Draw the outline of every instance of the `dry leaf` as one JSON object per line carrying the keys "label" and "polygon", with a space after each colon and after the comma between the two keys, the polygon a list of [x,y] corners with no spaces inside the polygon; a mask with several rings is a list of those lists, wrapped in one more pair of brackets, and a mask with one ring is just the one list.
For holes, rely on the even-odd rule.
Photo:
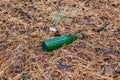
{"label": "dry leaf", "polygon": [[3,59],[0,59],[0,66],[3,61]]}
{"label": "dry leaf", "polygon": [[52,27],[50,27],[50,31],[56,32],[57,31],[56,28]]}
{"label": "dry leaf", "polygon": [[73,76],[73,78],[77,78],[78,74],[79,76],[79,71],[76,67],[76,69],[74,69]]}
{"label": "dry leaf", "polygon": [[86,70],[82,73],[85,74],[89,75],[91,72],[90,70]]}
{"label": "dry leaf", "polygon": [[36,27],[40,28],[44,28],[44,23],[40,22],[38,23],[37,23],[32,27],[34,28],[38,28]]}

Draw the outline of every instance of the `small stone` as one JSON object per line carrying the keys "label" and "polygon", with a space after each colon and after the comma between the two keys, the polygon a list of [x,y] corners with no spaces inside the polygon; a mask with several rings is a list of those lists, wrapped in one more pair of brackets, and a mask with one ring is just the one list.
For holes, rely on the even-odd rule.
{"label": "small stone", "polygon": [[100,70],[100,74],[104,74],[105,72],[105,67],[102,67]]}
{"label": "small stone", "polygon": [[15,73],[19,73],[21,70],[20,66],[18,66],[20,65],[16,66],[15,71]]}
{"label": "small stone", "polygon": [[87,39],[89,37],[83,33],[81,33],[81,39]]}
{"label": "small stone", "polygon": [[85,49],[86,47],[86,43],[84,42],[79,42],[79,47]]}
{"label": "small stone", "polygon": [[103,31],[105,28],[104,27],[100,27],[95,31],[99,32]]}
{"label": "small stone", "polygon": [[36,55],[32,55],[30,59],[31,61],[35,62],[35,61],[37,57]]}
{"label": "small stone", "polygon": [[107,48],[109,49],[106,49],[103,51],[105,55],[106,54],[112,53],[112,50],[113,52],[112,48]]}
{"label": "small stone", "polygon": [[66,69],[70,67],[67,65],[61,64],[57,66],[59,67],[57,68],[62,69]]}
{"label": "small stone", "polygon": [[110,66],[105,66],[101,68],[100,73],[106,75],[107,76],[109,76],[113,75],[113,68]]}
{"label": "small stone", "polygon": [[118,68],[114,71],[119,74],[120,74],[120,68]]}
{"label": "small stone", "polygon": [[35,58],[31,58],[31,61],[35,62],[36,59]]}
{"label": "small stone", "polygon": [[115,68],[115,73],[120,74],[120,62],[118,62]]}

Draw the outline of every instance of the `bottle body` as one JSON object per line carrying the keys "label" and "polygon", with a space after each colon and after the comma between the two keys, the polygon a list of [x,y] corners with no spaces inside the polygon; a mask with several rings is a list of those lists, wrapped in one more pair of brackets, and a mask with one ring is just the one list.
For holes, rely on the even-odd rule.
{"label": "bottle body", "polygon": [[42,46],[43,50],[47,52],[55,50],[65,45],[67,45],[71,43],[78,38],[76,37],[78,36],[74,36],[66,35],[65,36],[61,36],[56,38],[50,39],[43,42],[42,41]]}

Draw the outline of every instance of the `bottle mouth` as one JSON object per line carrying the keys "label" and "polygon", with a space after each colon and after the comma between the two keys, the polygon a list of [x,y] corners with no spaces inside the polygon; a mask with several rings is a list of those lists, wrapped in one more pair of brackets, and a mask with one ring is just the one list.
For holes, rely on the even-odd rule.
{"label": "bottle mouth", "polygon": [[43,51],[47,51],[48,48],[45,42],[42,42],[42,47]]}

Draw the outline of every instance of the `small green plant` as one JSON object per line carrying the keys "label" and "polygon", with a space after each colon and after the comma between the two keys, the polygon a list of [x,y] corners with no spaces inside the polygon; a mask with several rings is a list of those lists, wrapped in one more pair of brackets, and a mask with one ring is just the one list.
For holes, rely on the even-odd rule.
{"label": "small green plant", "polygon": [[64,10],[62,10],[58,12],[56,11],[52,13],[51,18],[53,24],[58,24],[62,22],[69,23],[71,23],[73,21],[72,17],[76,17],[78,13],[76,12],[78,11],[70,8],[69,9],[66,7],[65,6]]}
{"label": "small green plant", "polygon": [[60,22],[71,23],[72,22],[72,18],[66,17],[68,16],[62,15],[62,14],[58,12],[54,12],[52,15],[52,23],[55,24],[59,24]]}

